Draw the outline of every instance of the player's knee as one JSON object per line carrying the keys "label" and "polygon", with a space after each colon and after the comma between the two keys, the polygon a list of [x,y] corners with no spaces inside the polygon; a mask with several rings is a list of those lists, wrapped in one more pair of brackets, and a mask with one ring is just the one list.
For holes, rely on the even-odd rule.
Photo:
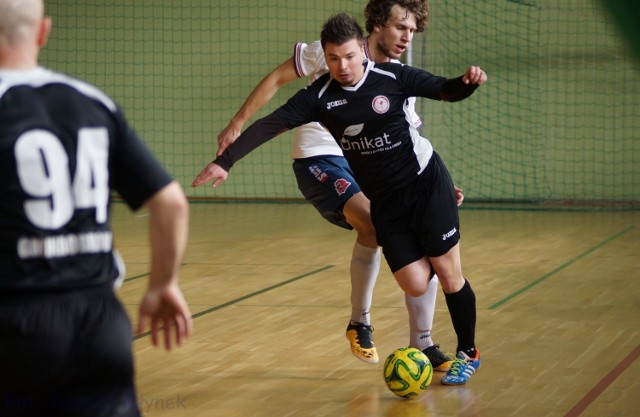
{"label": "player's knee", "polygon": [[413,297],[419,297],[423,295],[424,295],[427,290],[428,286],[428,283],[424,282],[426,283],[413,283],[405,288],[403,288],[405,293],[410,296]]}
{"label": "player's knee", "polygon": [[422,279],[422,277],[415,276],[411,277],[401,276],[396,275],[396,279],[399,285],[404,292],[408,295],[412,297],[419,297],[423,295],[427,291],[429,283],[429,279]]}
{"label": "player's knee", "polygon": [[439,282],[443,291],[448,294],[454,293],[459,291],[464,285],[465,279],[461,274],[451,275],[442,275],[438,273]]}
{"label": "player's knee", "polygon": [[376,247],[378,246],[376,238],[375,232],[372,227],[370,230],[365,229],[363,230],[356,228],[357,236],[358,234],[357,241],[361,244],[368,247]]}

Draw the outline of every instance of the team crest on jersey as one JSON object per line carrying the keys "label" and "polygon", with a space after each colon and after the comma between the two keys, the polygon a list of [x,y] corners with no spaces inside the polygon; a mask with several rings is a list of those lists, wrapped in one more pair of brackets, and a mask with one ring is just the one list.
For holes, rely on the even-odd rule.
{"label": "team crest on jersey", "polygon": [[313,165],[308,167],[309,170],[312,175],[314,175],[319,182],[324,183],[328,178],[328,174],[326,173],[320,168],[316,165]]}
{"label": "team crest on jersey", "polygon": [[339,196],[344,194],[348,188],[348,187],[352,184],[343,178],[342,178],[335,181],[334,184],[335,189]]}
{"label": "team crest on jersey", "polygon": [[374,98],[372,102],[372,107],[375,112],[379,114],[383,114],[385,113],[389,110],[390,104],[389,100],[386,96],[380,95]]}

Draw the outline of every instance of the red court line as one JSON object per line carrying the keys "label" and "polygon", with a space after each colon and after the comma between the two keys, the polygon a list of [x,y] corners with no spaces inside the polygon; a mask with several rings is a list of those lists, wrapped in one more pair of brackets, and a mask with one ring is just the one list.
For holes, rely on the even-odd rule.
{"label": "red court line", "polygon": [[610,385],[640,356],[640,345],[639,345],[626,357],[610,372],[591,390],[568,412],[566,413],[564,417],[577,417]]}

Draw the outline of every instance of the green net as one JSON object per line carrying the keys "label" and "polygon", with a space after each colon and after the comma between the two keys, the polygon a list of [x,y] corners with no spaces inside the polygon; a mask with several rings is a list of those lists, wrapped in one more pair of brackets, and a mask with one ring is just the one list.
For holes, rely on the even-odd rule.
{"label": "green net", "polygon": [[640,146],[638,129],[640,120],[640,69],[604,12],[599,2],[580,0],[564,1],[509,1],[432,3],[432,17],[425,37],[416,36],[415,64],[442,74],[459,74],[469,64],[482,65],[491,81],[470,100],[452,105],[422,102],[426,131],[450,168],[455,181],[461,185],[470,199],[509,201],[570,201],[598,205],[624,202],[637,205],[640,194]]}
{"label": "green net", "polygon": [[[468,101],[453,104],[419,100],[419,111],[424,123],[423,132],[446,161],[455,182],[465,190],[466,201],[535,202],[567,202],[601,206],[640,207],[640,66],[602,5],[597,0],[511,1],[430,1],[431,17],[425,32],[414,37],[411,62],[436,74],[458,76],[471,64],[482,66],[490,80]],[[193,198],[256,199],[301,199],[290,164],[291,133],[286,133],[263,146],[234,166],[228,181],[214,190],[209,187],[190,188],[191,179],[214,157],[217,136],[254,87],[272,69],[292,55],[294,43],[317,40],[322,23],[333,13],[344,11],[363,21],[365,1],[237,0],[173,2],[168,0],[131,2],[116,0],[107,3],[91,1],[47,2],[47,13],[55,19],[52,36],[42,55],[42,64],[93,82],[116,99],[135,128]],[[307,81],[301,79],[283,88],[257,118],[275,109]]]}

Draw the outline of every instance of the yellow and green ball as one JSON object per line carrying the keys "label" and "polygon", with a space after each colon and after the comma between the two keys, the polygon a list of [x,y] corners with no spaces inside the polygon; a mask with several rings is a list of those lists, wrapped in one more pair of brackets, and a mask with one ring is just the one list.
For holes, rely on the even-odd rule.
{"label": "yellow and green ball", "polygon": [[405,398],[419,395],[428,387],[431,382],[433,374],[433,369],[431,363],[424,353],[415,348],[407,347],[403,347],[395,350],[388,356],[384,364],[384,379],[387,386],[391,392],[398,396]]}

